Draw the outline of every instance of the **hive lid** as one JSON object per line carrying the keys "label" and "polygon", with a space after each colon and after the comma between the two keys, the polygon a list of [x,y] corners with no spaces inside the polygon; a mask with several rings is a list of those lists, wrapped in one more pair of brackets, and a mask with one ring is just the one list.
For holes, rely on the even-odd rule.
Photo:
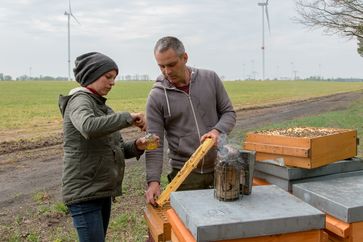
{"label": "hive lid", "polygon": [[327,175],[325,175],[314,177],[304,179],[288,180],[275,176],[268,174],[263,172],[255,171],[254,176],[261,179],[266,180],[268,183],[273,184],[278,186],[284,190],[290,192],[292,192],[293,188],[293,184],[303,183],[313,181],[318,181],[322,180],[333,179],[343,177],[348,177],[354,175],[358,175],[363,174],[363,170],[359,170],[359,171],[346,172],[342,173],[338,173]]}
{"label": "hive lid", "polygon": [[363,174],[358,173],[355,175],[325,180],[302,183],[293,185],[293,194],[322,211],[327,213],[339,219],[348,223],[363,221]]}
{"label": "hive lid", "polygon": [[265,162],[255,162],[255,170],[271,175],[285,179],[290,180],[294,180],[307,178],[320,176],[354,171],[363,170],[363,160],[359,158],[351,158],[353,159],[337,161],[328,165],[316,168],[310,169],[299,168],[293,167],[280,166]]}
{"label": "hive lid", "polygon": [[171,194],[171,205],[185,225],[191,232],[198,241],[209,241],[241,238],[254,237],[319,229],[323,228],[325,224],[325,215],[321,212],[308,204],[279,188],[276,186],[273,185],[269,186],[264,186],[254,187],[252,194],[248,196],[244,196],[242,200],[227,202],[219,201],[213,197],[214,189],[176,192]]}

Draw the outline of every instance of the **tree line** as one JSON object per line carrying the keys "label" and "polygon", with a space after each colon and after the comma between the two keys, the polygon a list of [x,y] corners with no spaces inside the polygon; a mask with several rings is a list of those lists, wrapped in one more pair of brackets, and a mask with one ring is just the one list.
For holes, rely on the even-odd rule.
{"label": "tree line", "polygon": [[43,76],[42,75],[38,76],[33,76],[23,75],[19,76],[14,79],[13,78],[11,75],[3,74],[5,73],[0,73],[0,81],[5,81],[16,80],[20,81],[29,80],[52,80],[57,81],[68,80],[68,78],[66,77],[59,77],[61,76],[55,77],[47,75]]}

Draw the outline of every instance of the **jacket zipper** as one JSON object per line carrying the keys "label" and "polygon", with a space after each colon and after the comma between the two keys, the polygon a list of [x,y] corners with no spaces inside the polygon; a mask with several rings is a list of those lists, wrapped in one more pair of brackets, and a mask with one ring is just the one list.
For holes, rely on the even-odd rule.
{"label": "jacket zipper", "polygon": [[[196,116],[195,112],[191,98],[189,94],[185,94],[189,97],[188,98],[191,108],[193,115],[194,120],[196,125],[197,130],[199,139],[200,141],[201,136],[199,127]],[[204,162],[204,157],[202,160],[201,170],[201,174],[205,173],[203,172]],[[189,91],[190,93],[190,90]]]}
{"label": "jacket zipper", "polygon": [[[191,98],[190,94],[191,92],[192,81],[190,81],[189,94],[181,90],[174,87],[173,89],[176,91],[178,91],[182,92],[188,97],[189,103],[190,104],[193,115],[194,120],[196,125],[196,128],[198,133],[199,141],[201,137],[201,136],[199,127],[196,116],[193,104]],[[204,156],[202,160],[201,170],[201,174],[204,174],[203,169],[205,161]],[[191,78],[193,73],[193,71],[191,74]],[[166,91],[165,88],[164,90]]]}
{"label": "jacket zipper", "polygon": [[[193,115],[194,120],[196,125],[197,130],[199,139],[199,143],[200,141],[201,136],[199,127],[196,116],[193,104],[191,98],[191,94],[190,96],[192,89],[192,78],[193,72],[191,69],[190,84],[189,88],[189,92],[188,94],[184,92],[187,96],[190,104]],[[205,160],[203,156],[201,168],[201,174],[205,173],[204,172],[203,169]]]}

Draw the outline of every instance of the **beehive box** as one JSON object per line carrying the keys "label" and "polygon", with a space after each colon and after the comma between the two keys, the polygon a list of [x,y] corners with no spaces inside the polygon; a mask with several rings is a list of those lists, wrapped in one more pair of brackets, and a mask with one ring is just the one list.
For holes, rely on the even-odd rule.
{"label": "beehive box", "polygon": [[337,161],[353,157],[357,155],[357,131],[350,129],[316,128],[314,127],[295,127],[297,128],[279,129],[248,133],[243,144],[243,148],[247,150],[252,150],[256,151],[256,161],[269,160],[275,161],[277,164],[310,169],[318,167]]}
{"label": "beehive box", "polygon": [[[313,237],[319,237],[321,231],[325,225],[325,214],[294,196],[274,185],[254,187],[251,195],[245,196],[241,199],[227,202],[220,201],[214,197],[214,189],[175,192],[171,193],[170,203],[172,208],[186,228],[191,232],[191,240],[185,238],[179,241],[196,241],[200,242],[213,241],[241,241],[265,241],[305,241],[321,241],[317,239],[306,239],[305,232],[309,233],[315,230]],[[281,237],[290,236],[294,233],[297,233],[294,238],[280,240]],[[169,220],[173,229],[173,221]]]}
{"label": "beehive box", "polygon": [[309,181],[318,180],[324,180],[334,178],[345,177],[360,173],[363,174],[363,158],[354,157],[354,158],[334,162],[327,165],[316,168],[309,169],[293,167],[280,166],[269,163],[264,161],[255,163],[254,179],[257,180],[257,178],[271,184],[274,184],[287,191],[292,192],[292,185]]}
{"label": "beehive box", "polygon": [[170,207],[170,203],[168,202],[162,207],[153,207],[152,205],[148,204],[144,210],[144,217],[146,221],[147,225],[149,229],[149,232],[155,242],[163,242],[170,241],[171,239],[171,226],[166,216],[166,212]]}
{"label": "beehive box", "polygon": [[357,174],[346,177],[334,178],[327,180],[315,181],[298,184],[293,184],[293,194],[313,206],[327,214],[326,221],[326,231],[328,231],[330,241],[339,242],[363,242],[363,193],[361,192],[363,188],[363,174]]}
{"label": "beehive box", "polygon": [[[309,231],[297,232],[284,234],[280,234],[264,236],[245,238],[236,239],[230,240],[218,240],[218,242],[293,242],[332,242],[328,240],[328,235],[325,231],[321,230],[311,230]],[[170,208],[167,212],[167,216],[172,228],[171,233],[171,242],[197,242],[188,228],[184,224],[178,216],[174,209]],[[344,242],[349,242],[347,241],[341,241]]]}

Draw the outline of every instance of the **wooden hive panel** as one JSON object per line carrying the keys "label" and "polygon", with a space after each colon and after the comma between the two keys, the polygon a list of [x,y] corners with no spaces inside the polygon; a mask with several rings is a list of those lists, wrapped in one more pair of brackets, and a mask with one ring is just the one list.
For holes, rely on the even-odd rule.
{"label": "wooden hive panel", "polygon": [[319,137],[319,128],[304,127],[306,128],[298,128],[314,131],[314,135],[309,137],[306,131],[303,137],[294,137],[293,134],[285,135],[281,135],[276,132],[256,132],[247,134],[243,147],[244,149],[256,151],[256,161],[268,160],[283,161],[285,165],[311,169],[325,165],[336,161],[353,157],[357,155],[357,131],[349,129],[336,129],[320,128],[324,131]]}
{"label": "wooden hive panel", "polygon": [[171,239],[171,226],[167,219],[166,212],[170,207],[170,203],[168,202],[162,207],[153,207],[152,205],[148,204],[147,204],[145,209],[144,210],[144,217],[147,223],[150,233],[153,238],[155,242],[161,242],[170,241]]}
{"label": "wooden hive panel", "polygon": [[362,242],[363,240],[363,222],[347,223],[327,214],[326,217],[326,230],[328,233],[329,242]]}

